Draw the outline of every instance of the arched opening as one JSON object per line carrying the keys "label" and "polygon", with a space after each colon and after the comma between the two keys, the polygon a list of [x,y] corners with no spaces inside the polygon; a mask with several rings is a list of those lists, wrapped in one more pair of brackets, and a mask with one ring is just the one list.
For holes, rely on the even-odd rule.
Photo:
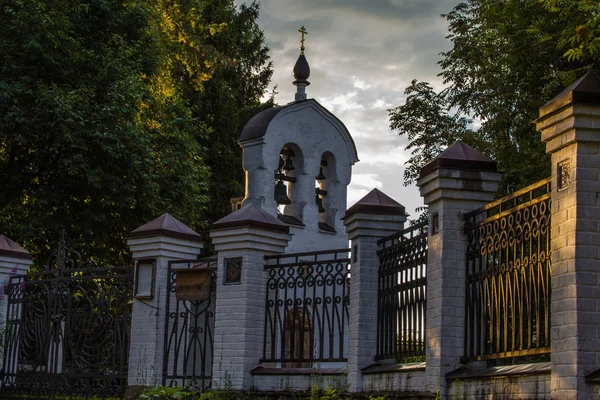
{"label": "arched opening", "polygon": [[321,158],[319,174],[316,176],[315,201],[319,210],[319,229],[323,231],[334,233],[336,232],[334,219],[337,211],[333,205],[334,203],[336,185],[339,181],[337,176],[336,165],[336,161],[334,155],[330,152],[324,152]]}
{"label": "arched opening", "polygon": [[296,307],[289,310],[284,322],[284,347],[282,368],[308,368],[312,367],[312,363],[314,344],[314,335],[310,313],[306,308]]}
{"label": "arched opening", "polygon": [[277,204],[278,217],[285,222],[291,224],[302,225],[302,205],[298,201],[299,196],[297,196],[295,183],[300,175],[304,174],[304,165],[302,152],[298,146],[292,143],[288,143],[282,147],[279,156],[279,163],[274,175],[274,197]]}

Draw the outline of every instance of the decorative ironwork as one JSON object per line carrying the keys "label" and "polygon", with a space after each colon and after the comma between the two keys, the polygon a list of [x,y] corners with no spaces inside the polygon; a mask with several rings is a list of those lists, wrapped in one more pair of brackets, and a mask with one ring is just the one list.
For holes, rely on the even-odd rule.
{"label": "decorative ironwork", "polygon": [[224,284],[237,284],[241,283],[241,279],[242,259],[240,258],[233,259],[225,259],[225,273],[224,275],[225,279]]}
{"label": "decorative ironwork", "polygon": [[5,350],[3,360],[1,397],[52,398],[56,396],[76,396],[121,397],[127,384],[128,360],[131,314],[129,302],[133,293],[133,267],[99,268],[81,260],[80,253],[67,249],[64,238],[41,272],[11,277],[8,286],[8,310],[5,327],[6,331]]}
{"label": "decorative ironwork", "polygon": [[550,211],[551,179],[546,179],[511,195],[493,202],[466,215],[465,231],[468,237],[466,283],[466,318],[465,355],[466,361],[526,356],[550,352],[550,290],[551,270],[550,237]]}
{"label": "decorative ironwork", "polygon": [[267,256],[265,268],[268,272],[264,345],[262,362],[277,362],[282,367],[314,367],[316,363],[347,361],[347,341],[349,294],[350,249]]}
{"label": "decorative ironwork", "polygon": [[432,214],[432,221],[431,234],[432,236],[438,234],[439,232],[439,213],[436,213]]}
{"label": "decorative ironwork", "polygon": [[376,360],[392,359],[398,362],[407,362],[420,360],[425,354],[425,336],[426,292],[427,280],[426,276],[427,258],[427,222],[423,222],[378,241],[381,247],[378,253],[380,260],[378,284],[378,311]]}
{"label": "decorative ironwork", "polygon": [[[170,261],[168,267],[166,309],[169,313],[165,323],[164,357],[162,385],[189,387],[199,391],[205,391],[211,387],[212,375],[215,305],[217,258],[207,258],[202,260],[186,261]],[[210,268],[213,272],[211,282],[211,297],[205,300],[176,300],[176,290],[177,272],[185,268]]]}
{"label": "decorative ironwork", "polygon": [[558,191],[563,190],[569,187],[571,180],[571,169],[570,160],[566,159],[558,163],[557,168],[557,173]]}

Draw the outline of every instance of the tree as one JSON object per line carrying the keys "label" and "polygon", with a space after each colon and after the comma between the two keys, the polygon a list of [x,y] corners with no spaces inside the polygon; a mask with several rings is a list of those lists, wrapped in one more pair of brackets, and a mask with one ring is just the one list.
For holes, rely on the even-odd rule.
{"label": "tree", "polygon": [[184,101],[158,79],[163,55],[157,47],[156,32],[153,28],[154,10],[144,2],[123,0],[6,0],[0,10],[0,105],[0,223],[3,233],[22,243],[40,263],[58,240],[60,230],[65,229],[70,238],[87,257],[103,263],[122,263],[128,260],[124,238],[132,229],[166,211],[189,223],[199,219],[204,208],[207,176],[198,140],[205,132]]}
{"label": "tree", "polygon": [[242,4],[237,10],[231,0],[192,0],[184,2],[169,0],[164,0],[157,3],[162,16],[162,29],[170,43],[170,51],[174,54],[170,62],[170,75],[181,86],[182,96],[190,106],[193,115],[205,124],[207,135],[198,137],[199,143],[206,149],[205,160],[212,174],[208,187],[210,197],[204,218],[208,225],[230,212],[230,198],[243,195],[244,176],[242,167],[241,152],[237,139],[244,125],[256,112],[273,105],[273,99],[263,104],[261,100],[272,76],[272,64],[269,60],[268,49],[264,42],[264,36],[257,24],[259,9],[258,3]]}
{"label": "tree", "polygon": [[[561,22],[565,17],[551,11],[539,0],[471,0],[458,4],[450,13],[443,15],[449,23],[451,50],[441,54],[442,77],[447,87],[437,94],[426,83],[413,83],[405,93],[409,95],[405,105],[389,110],[391,128],[408,137],[413,151],[405,177],[406,184],[415,180],[421,167],[456,139],[461,139],[496,159],[503,174],[500,193],[508,193],[541,179],[549,175],[549,159],[532,122],[538,115],[538,108],[591,67],[600,65],[598,57],[583,56],[577,60],[563,56],[564,51],[558,48],[559,41],[568,29]],[[433,135],[417,123],[427,116]],[[482,124],[476,131],[467,121],[473,117]],[[568,18],[574,18],[581,15],[572,11]],[[563,2],[575,4],[574,0]]]}
{"label": "tree", "polygon": [[568,49],[563,55],[570,60],[579,60],[586,56],[595,57],[600,53],[600,3],[595,0],[563,1],[559,0],[540,0],[547,10],[557,15],[563,27],[562,33],[558,43],[560,49]]}

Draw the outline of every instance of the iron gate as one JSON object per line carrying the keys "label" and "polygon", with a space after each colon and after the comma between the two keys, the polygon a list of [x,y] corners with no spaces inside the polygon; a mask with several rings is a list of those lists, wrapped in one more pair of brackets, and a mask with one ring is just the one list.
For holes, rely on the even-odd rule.
{"label": "iron gate", "polygon": [[375,360],[381,360],[392,359],[399,363],[407,362],[424,361],[425,353],[425,335],[427,275],[428,233],[427,222],[423,222],[382,239],[377,242],[381,246],[378,252],[380,263],[378,279],[377,350]]}
{"label": "iron gate", "polygon": [[[189,261],[170,261],[168,269],[166,307],[168,314],[165,324],[164,345],[164,355],[162,385],[189,387],[199,391],[205,391],[211,387],[212,376],[215,306],[217,258],[206,258],[201,260]],[[211,272],[210,295],[206,300],[189,300],[177,298],[177,276],[179,271],[196,268],[209,268]]]}
{"label": "iron gate", "polygon": [[130,306],[133,284],[133,267],[98,267],[83,261],[78,253],[67,248],[63,237],[57,250],[53,253],[41,272],[11,277],[6,289],[8,306],[4,329],[6,334],[2,363],[0,391],[3,399],[13,396],[32,398],[46,398],[53,399],[58,396],[109,397],[121,397],[127,384],[128,356],[131,317]]}

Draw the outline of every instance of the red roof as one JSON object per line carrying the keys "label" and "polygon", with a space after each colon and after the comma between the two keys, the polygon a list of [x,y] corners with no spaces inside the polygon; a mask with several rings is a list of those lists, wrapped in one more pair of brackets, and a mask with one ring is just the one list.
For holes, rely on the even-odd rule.
{"label": "red roof", "polygon": [[374,189],[366,195],[346,211],[346,217],[357,212],[377,214],[400,215],[406,215],[405,211],[405,207],[377,189]]}
{"label": "red roof", "polygon": [[184,224],[167,213],[165,213],[156,219],[141,226],[131,232],[129,238],[135,238],[157,236],[161,235],[185,239],[195,241],[202,241],[199,234]]}
{"label": "red roof", "polygon": [[421,177],[434,170],[440,168],[444,168],[461,170],[497,172],[497,163],[489,157],[461,141],[458,140],[439,155],[423,167],[420,172]]}
{"label": "red roof", "polygon": [[9,238],[2,234],[0,234],[0,255],[5,255],[17,258],[27,259],[31,259],[30,253],[22,247],[13,241]]}
{"label": "red roof", "polygon": [[229,228],[249,226],[288,233],[289,231],[289,226],[280,221],[279,219],[253,204],[248,204],[238,210],[217,221],[213,225],[213,229],[225,229]]}

